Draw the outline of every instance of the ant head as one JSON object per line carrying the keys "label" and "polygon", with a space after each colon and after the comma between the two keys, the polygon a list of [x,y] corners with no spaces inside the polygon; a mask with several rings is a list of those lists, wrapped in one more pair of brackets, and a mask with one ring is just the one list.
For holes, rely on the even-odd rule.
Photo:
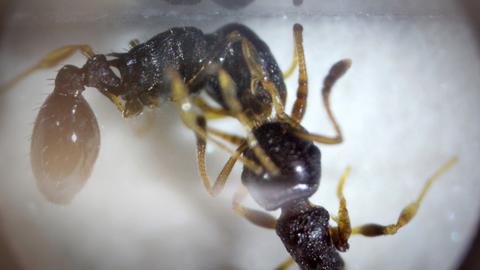
{"label": "ant head", "polygon": [[277,221],[276,228],[277,235],[280,237],[285,247],[292,257],[299,265],[301,269],[311,270],[324,269],[344,269],[344,263],[333,244],[329,229],[329,213],[322,207],[312,205],[306,200],[299,200],[282,207],[282,213]]}
{"label": "ant head", "polygon": [[[275,164],[279,168],[280,172],[274,175],[265,170],[260,175],[245,167],[242,173],[242,181],[258,204],[268,210],[275,210],[292,201],[310,197],[318,189],[321,171],[320,162],[321,155],[319,149],[311,142],[298,137],[295,133],[299,129],[286,123],[278,122],[270,122],[264,124],[259,127],[254,129],[253,132],[260,146],[266,154]],[[253,150],[250,149],[245,152],[245,157],[253,160],[260,164]]]}

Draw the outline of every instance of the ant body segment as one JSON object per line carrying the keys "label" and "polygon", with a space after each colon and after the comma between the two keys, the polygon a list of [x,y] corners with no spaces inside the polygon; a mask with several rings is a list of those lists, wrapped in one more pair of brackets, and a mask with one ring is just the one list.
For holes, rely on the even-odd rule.
{"label": "ant body segment", "polygon": [[[53,51],[38,64],[15,79],[9,86],[36,69],[51,67],[79,49],[89,58],[82,68],[66,65],[57,74],[54,91],[46,100],[37,117],[32,138],[32,167],[40,189],[49,200],[58,203],[69,202],[89,177],[98,153],[100,138],[95,116],[81,94],[85,87],[93,87],[109,98],[126,117],[139,114],[144,106],[155,107],[168,100],[175,103],[184,123],[196,134],[198,168],[204,185],[211,196],[219,194],[236,162],[241,161],[244,165],[241,178],[243,184],[233,198],[233,207],[236,212],[256,225],[275,230],[292,257],[276,268],[286,270],[294,261],[304,270],[338,270],[346,268],[338,252],[349,249],[348,240],[351,234],[374,236],[394,234],[414,217],[420,204],[433,181],[455,164],[456,158],[451,159],[429,178],[417,199],[405,207],[395,224],[388,225],[368,224],[352,228],[343,191],[344,184],[350,172],[348,167],[338,185],[337,194],[340,204],[337,216],[332,218],[338,225],[330,226],[330,214],[323,207],[312,204],[308,199],[318,190],[321,173],[321,152],[314,142],[326,144],[340,144],[343,140],[342,132],[330,108],[329,98],[333,85],[350,67],[351,61],[347,59],[334,64],[325,79],[322,90],[323,103],[337,135],[331,137],[310,133],[301,124],[307,106],[308,80],[303,48],[302,25],[294,25],[295,54],[291,70],[283,75],[268,47],[255,33],[243,25],[229,24],[210,34],[205,34],[193,27],[173,28],[154,37],[145,43],[131,42],[131,48],[127,53],[95,54],[88,45],[67,46]],[[206,169],[206,145],[209,141],[230,152],[231,156],[212,185]],[[220,117],[233,117],[246,128],[246,138],[240,137],[207,127],[207,120]],[[285,113],[286,89],[283,79],[297,66],[299,71],[297,95],[291,114]],[[281,209],[278,220],[267,213],[245,207],[241,204],[247,193],[267,211]],[[203,91],[220,106],[212,107],[199,96]],[[224,145],[223,140],[238,146],[234,152]],[[113,72],[112,67],[118,69],[120,77]]]}

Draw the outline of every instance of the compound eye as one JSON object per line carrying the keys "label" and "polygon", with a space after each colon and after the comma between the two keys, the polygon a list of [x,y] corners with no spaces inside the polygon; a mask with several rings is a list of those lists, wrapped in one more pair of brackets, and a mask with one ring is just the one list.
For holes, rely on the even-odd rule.
{"label": "compound eye", "polygon": [[98,154],[100,143],[99,129],[95,116],[90,107],[82,95],[71,95],[55,92],[46,99],[42,106],[35,121],[31,145],[31,163],[34,175],[37,181],[37,186],[46,199],[56,204],[68,204],[77,193],[81,190],[91,173]]}

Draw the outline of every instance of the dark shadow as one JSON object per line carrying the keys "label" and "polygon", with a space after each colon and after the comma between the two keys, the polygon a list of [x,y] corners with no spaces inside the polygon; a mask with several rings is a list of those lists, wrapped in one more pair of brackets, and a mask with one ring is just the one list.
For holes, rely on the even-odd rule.
{"label": "dark shadow", "polygon": [[227,9],[235,10],[244,8],[252,3],[255,0],[212,0],[212,1],[221,6]]}
{"label": "dark shadow", "polygon": [[[477,40],[477,48],[480,52],[480,1],[476,0],[460,0],[460,2],[463,7],[466,16],[472,26],[475,36]],[[458,269],[465,270],[473,270],[480,269],[480,227],[478,227],[477,232],[475,238],[472,243],[470,250],[465,257],[462,263]]]}
{"label": "dark shadow", "polygon": [[465,257],[462,263],[459,268],[461,270],[473,270],[480,269],[480,230],[478,230],[475,239],[473,240],[473,244],[471,245],[470,250],[466,256]]}
{"label": "dark shadow", "polygon": [[4,234],[5,234],[3,227],[3,224],[1,214],[0,217],[0,269],[19,270],[21,269],[17,262],[13,253],[8,245],[8,243]]}
{"label": "dark shadow", "polygon": [[476,36],[479,49],[480,49],[480,1],[476,0],[460,0],[467,18],[470,22],[474,31]]}
{"label": "dark shadow", "polygon": [[8,18],[8,16],[13,10],[13,1],[9,0],[3,0],[1,1],[0,2],[0,37],[3,32],[5,28],[6,22]]}
{"label": "dark shadow", "polygon": [[201,0],[164,0],[167,2],[173,5],[193,5],[197,4],[201,2]]}

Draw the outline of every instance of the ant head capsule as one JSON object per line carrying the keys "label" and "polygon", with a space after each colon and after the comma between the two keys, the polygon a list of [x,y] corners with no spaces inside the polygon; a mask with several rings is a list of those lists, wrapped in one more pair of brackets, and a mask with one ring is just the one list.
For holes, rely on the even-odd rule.
{"label": "ant head capsule", "polygon": [[[308,198],[318,189],[321,171],[320,168],[320,159],[321,155],[319,150],[312,142],[300,138],[294,133],[298,130],[286,123],[276,122],[273,122],[264,124],[253,130],[253,132],[259,144],[265,152],[281,171],[276,175],[272,175],[265,170],[261,174],[257,174],[246,167],[245,166],[242,175],[242,182],[246,186],[257,203],[268,210],[274,210],[292,201],[303,198]],[[250,149],[245,152],[245,157],[256,161],[260,164],[252,149]]]}
{"label": "ant head capsule", "polygon": [[329,230],[329,213],[323,207],[311,205],[307,200],[299,200],[290,204],[288,209],[284,209],[281,215],[277,221],[276,231],[278,235],[294,260],[298,263],[301,269],[344,269],[344,263],[334,246],[332,242]]}
{"label": "ant head capsule", "polygon": [[34,175],[37,180],[38,188],[49,201],[61,204],[69,203],[84,184],[90,175],[99,150],[100,142],[99,128],[94,114],[86,101],[81,94],[83,90],[82,79],[82,72],[78,68],[67,66],[60,71],[55,83],[55,90],[46,100],[42,106],[35,121],[31,145],[31,162]]}

